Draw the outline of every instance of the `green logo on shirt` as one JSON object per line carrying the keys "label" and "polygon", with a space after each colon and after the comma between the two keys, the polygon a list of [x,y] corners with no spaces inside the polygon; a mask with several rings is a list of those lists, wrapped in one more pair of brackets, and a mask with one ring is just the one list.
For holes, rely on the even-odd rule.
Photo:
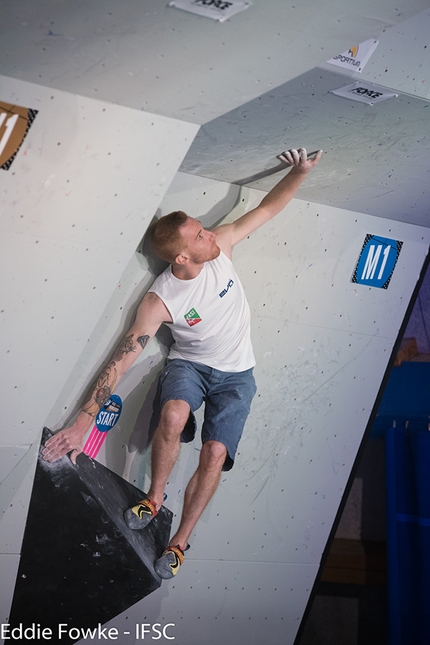
{"label": "green logo on shirt", "polygon": [[184,317],[189,326],[192,326],[200,322],[202,319],[198,313],[193,307],[188,313],[186,313]]}

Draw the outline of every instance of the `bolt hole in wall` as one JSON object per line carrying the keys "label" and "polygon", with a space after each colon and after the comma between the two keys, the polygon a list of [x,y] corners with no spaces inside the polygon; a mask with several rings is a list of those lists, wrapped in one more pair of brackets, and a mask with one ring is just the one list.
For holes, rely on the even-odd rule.
{"label": "bolt hole in wall", "polygon": [[[416,400],[410,393],[417,390],[424,374],[430,380],[430,270],[427,270],[396,356],[378,415],[360,458],[356,474],[353,482],[310,610],[296,645],[383,645],[388,642],[387,602],[386,515],[385,451],[384,430],[387,424],[386,411],[398,404],[398,394],[395,390],[395,382],[409,381],[408,385],[400,386],[405,393],[403,403],[406,415],[416,419]],[[410,383],[410,376],[415,370],[417,377]],[[399,423],[405,423],[402,416]]]}

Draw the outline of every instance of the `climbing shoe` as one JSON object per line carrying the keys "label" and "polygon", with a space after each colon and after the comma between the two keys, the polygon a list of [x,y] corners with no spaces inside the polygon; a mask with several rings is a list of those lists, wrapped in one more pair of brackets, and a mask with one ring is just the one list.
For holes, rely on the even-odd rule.
{"label": "climbing shoe", "polygon": [[130,529],[138,530],[146,527],[158,513],[154,502],[148,498],[145,498],[136,505],[126,510],[124,514],[124,518],[127,525]]}
{"label": "climbing shoe", "polygon": [[184,552],[191,548],[188,544],[183,551],[179,546],[168,546],[159,559],[155,563],[154,568],[157,574],[163,579],[169,579],[175,576],[184,560]]}

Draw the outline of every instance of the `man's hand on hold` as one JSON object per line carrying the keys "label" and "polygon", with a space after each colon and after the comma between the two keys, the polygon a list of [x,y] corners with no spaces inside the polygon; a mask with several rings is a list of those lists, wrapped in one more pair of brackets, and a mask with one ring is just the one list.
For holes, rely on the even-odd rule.
{"label": "man's hand on hold", "polygon": [[76,464],[76,458],[82,451],[84,438],[93,420],[87,415],[83,420],[80,414],[73,425],[60,431],[46,441],[45,446],[42,452],[44,460],[48,462],[53,463],[67,454],[71,453],[70,458],[72,463]]}
{"label": "man's hand on hold", "polygon": [[306,149],[300,147],[298,150],[292,149],[284,152],[283,154],[279,155],[279,159],[292,166],[296,172],[305,174],[312,170],[321,158],[322,154],[322,150],[319,150],[314,157],[308,158]]}

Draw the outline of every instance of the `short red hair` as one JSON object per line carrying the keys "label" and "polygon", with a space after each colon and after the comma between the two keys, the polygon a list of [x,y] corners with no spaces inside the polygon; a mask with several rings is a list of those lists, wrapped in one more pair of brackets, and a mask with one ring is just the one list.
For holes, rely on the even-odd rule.
{"label": "short red hair", "polygon": [[158,257],[172,264],[178,255],[184,250],[185,244],[180,232],[180,229],[188,219],[188,215],[182,211],[174,211],[160,218],[153,226],[151,232],[151,238],[153,247],[155,252]]}

